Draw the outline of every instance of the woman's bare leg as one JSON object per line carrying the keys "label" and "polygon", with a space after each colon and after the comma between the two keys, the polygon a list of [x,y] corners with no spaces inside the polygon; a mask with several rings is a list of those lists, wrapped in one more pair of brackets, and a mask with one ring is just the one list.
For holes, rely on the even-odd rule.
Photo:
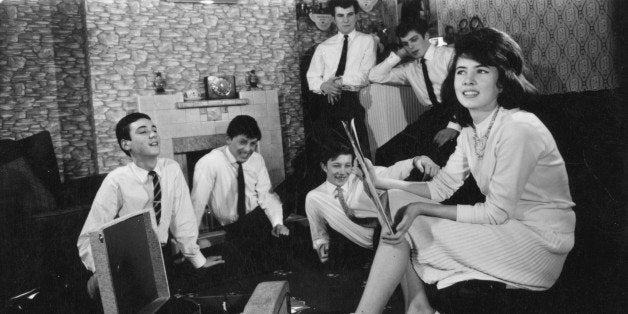
{"label": "woman's bare leg", "polygon": [[406,272],[408,268],[410,256],[410,248],[408,243],[404,240],[401,244],[391,245],[381,242],[380,243],[373,261],[366,286],[359,304],[356,313],[379,313],[383,312],[384,308],[392,294]]}
{"label": "woman's bare leg", "polygon": [[406,271],[402,279],[401,284],[405,302],[405,308],[406,314],[415,314],[422,313],[420,314],[434,313],[434,309],[430,305],[426,293],[424,283],[418,276],[410,262],[408,262]]}

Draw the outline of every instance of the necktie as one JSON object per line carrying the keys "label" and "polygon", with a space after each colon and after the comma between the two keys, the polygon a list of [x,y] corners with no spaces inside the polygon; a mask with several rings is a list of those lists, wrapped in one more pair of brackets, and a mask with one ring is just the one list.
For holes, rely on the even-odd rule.
{"label": "necktie", "polygon": [[354,211],[350,208],[348,206],[346,202],[344,197],[342,188],[338,185],[335,190],[337,191],[336,196],[338,198],[343,210],[349,219],[355,223],[363,227],[370,228],[374,228],[379,224],[377,218],[360,218],[356,217]]}
{"label": "necktie", "polygon": [[153,207],[155,212],[155,216],[157,224],[159,224],[161,215],[161,189],[160,185],[159,178],[156,172],[151,170],[148,174],[152,177],[152,178],[154,189]]}
{"label": "necktie", "polygon": [[425,62],[425,58],[421,58],[421,62],[426,88],[427,89],[429,98],[432,103],[433,107],[439,105],[439,103],[433,89],[432,81],[430,80],[427,67]]}
{"label": "necktie", "polygon": [[245,183],[244,178],[243,167],[241,162],[237,162],[238,164],[238,171],[237,182],[238,194],[237,207],[238,219],[242,218],[246,215],[245,200]]}
{"label": "necktie", "polygon": [[346,64],[348,45],[348,35],[344,35],[343,47],[342,48],[341,56],[337,69],[335,73],[335,76],[342,76],[344,73],[345,68]]}

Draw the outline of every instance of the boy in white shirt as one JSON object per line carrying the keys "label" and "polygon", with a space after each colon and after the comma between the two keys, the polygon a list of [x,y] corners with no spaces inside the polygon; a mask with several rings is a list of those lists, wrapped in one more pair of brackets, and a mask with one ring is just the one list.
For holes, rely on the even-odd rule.
{"label": "boy in white shirt", "polygon": [[[170,233],[183,255],[195,269],[207,268],[224,262],[220,256],[204,257],[197,244],[198,226],[190,198],[189,190],[179,165],[173,160],[159,157],[160,151],[160,139],[155,125],[148,115],[141,113],[131,113],[120,120],[116,126],[116,135],[120,148],[132,159],[131,163],[116,169],[107,175],[97,193],[78,239],[77,244],[81,260],[89,271],[96,272],[88,234],[117,217],[151,208],[153,212],[153,227],[161,244],[165,248]],[[166,269],[171,281],[180,274],[189,278],[189,272],[198,279],[205,275],[200,271],[172,268],[173,263],[166,261]],[[88,282],[88,292],[93,299],[97,295],[98,287],[96,277],[92,275]],[[178,288],[176,284],[170,284],[172,290]]]}

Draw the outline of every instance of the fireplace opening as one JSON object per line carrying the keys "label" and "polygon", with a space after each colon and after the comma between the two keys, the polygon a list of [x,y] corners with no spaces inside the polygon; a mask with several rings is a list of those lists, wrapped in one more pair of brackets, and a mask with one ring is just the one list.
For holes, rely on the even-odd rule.
{"label": "fireplace opening", "polygon": [[189,180],[189,187],[191,191],[193,184],[193,179],[194,169],[196,164],[200,158],[201,158],[211,151],[213,149],[205,149],[203,150],[193,151],[185,153],[186,159],[187,169],[187,173]]}

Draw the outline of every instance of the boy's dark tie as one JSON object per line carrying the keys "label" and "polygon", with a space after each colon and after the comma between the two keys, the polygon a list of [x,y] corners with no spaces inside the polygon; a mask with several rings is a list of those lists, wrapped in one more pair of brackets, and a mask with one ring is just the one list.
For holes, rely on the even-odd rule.
{"label": "boy's dark tie", "polygon": [[428,70],[425,62],[425,58],[421,58],[421,62],[426,88],[427,89],[429,98],[432,103],[433,106],[437,106],[440,104],[439,103],[435,94],[432,82],[429,77]]}
{"label": "boy's dark tie", "polygon": [[238,219],[242,218],[246,215],[245,198],[245,185],[243,169],[242,162],[237,162],[238,166],[237,186],[238,190],[237,211],[238,215]]}
{"label": "boy's dark tie", "polygon": [[342,76],[344,73],[346,64],[348,45],[348,35],[344,35],[344,38],[342,50],[340,60],[337,69],[335,73],[335,76]]}

